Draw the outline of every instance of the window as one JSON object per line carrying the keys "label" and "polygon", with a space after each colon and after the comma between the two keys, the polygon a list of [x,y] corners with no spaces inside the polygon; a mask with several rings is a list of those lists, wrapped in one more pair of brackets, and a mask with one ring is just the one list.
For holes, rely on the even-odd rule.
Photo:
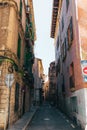
{"label": "window", "polygon": [[77,97],[75,96],[70,98],[71,107],[71,111],[74,112],[78,113],[78,107],[77,103],[78,105]]}
{"label": "window", "polygon": [[64,61],[66,57],[67,52],[66,39],[66,37],[62,46],[62,60]]}
{"label": "window", "polygon": [[58,65],[56,65],[56,76],[58,76]]}
{"label": "window", "polygon": [[72,18],[71,16],[69,27],[68,25],[67,35],[68,45],[68,49],[71,47],[73,39],[73,25]]}
{"label": "window", "polygon": [[22,0],[20,0],[20,16],[22,19]]}
{"label": "window", "polygon": [[60,59],[59,57],[56,68],[55,67],[56,75],[57,77],[58,73],[60,73],[61,66],[60,65]]}
{"label": "window", "polygon": [[25,4],[28,5],[28,0],[25,0]]}
{"label": "window", "polygon": [[73,25],[72,18],[71,16],[70,23],[70,36],[72,42],[73,39]]}
{"label": "window", "polygon": [[2,75],[2,70],[0,70],[0,78]]}
{"label": "window", "polygon": [[75,86],[74,73],[74,66],[73,61],[70,66],[70,72],[69,70],[70,75],[69,79],[70,85],[70,90],[73,91],[75,90]]}
{"label": "window", "polygon": [[21,52],[21,39],[19,34],[18,38],[18,42],[17,55],[20,60]]}
{"label": "window", "polygon": [[63,42],[62,49],[62,58],[63,62],[65,58],[65,53],[64,55],[65,51],[64,44]]}
{"label": "window", "polygon": [[69,40],[68,42],[68,32],[67,30],[66,37],[66,45],[67,51],[69,47],[68,46],[69,42],[68,44]]}
{"label": "window", "polygon": [[57,43],[57,51],[59,47],[59,38],[58,36]]}
{"label": "window", "polygon": [[14,110],[17,111],[18,111],[19,105],[19,85],[20,84],[16,83],[15,92],[15,106]]}
{"label": "window", "polygon": [[62,73],[62,92],[65,92],[65,84],[64,79],[64,75]]}
{"label": "window", "polygon": [[1,71],[0,69],[0,84],[2,87],[3,77],[2,73],[3,75],[2,70],[0,67]]}
{"label": "window", "polygon": [[62,16],[62,32],[64,28],[64,18]]}
{"label": "window", "polygon": [[66,0],[66,8],[68,12],[69,3],[69,0]]}

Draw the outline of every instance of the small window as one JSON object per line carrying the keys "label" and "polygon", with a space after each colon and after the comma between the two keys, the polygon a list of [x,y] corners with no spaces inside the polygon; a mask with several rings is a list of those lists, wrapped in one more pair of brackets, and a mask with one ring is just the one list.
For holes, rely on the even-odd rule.
{"label": "small window", "polygon": [[69,40],[68,42],[68,31],[67,29],[66,38],[66,45],[67,51],[69,47],[68,46],[69,42],[68,44]]}
{"label": "small window", "polygon": [[64,61],[66,57],[67,53],[67,49],[66,42],[66,37],[62,46],[62,60]]}
{"label": "small window", "polygon": [[57,43],[57,51],[59,47],[59,38],[58,36]]}
{"label": "small window", "polygon": [[68,11],[69,4],[69,0],[66,0],[66,10]]}
{"label": "small window", "polygon": [[0,78],[2,75],[2,70],[0,70]]}
{"label": "small window", "polygon": [[70,87],[71,91],[74,91],[75,90],[75,86],[74,73],[74,66],[73,61],[70,66],[69,75],[71,76],[69,77]]}
{"label": "small window", "polygon": [[71,16],[70,23],[70,36],[72,42],[73,39],[73,25],[72,18]]}
{"label": "small window", "polygon": [[[78,113],[78,104],[77,97],[75,96],[70,98],[71,108],[72,112],[74,112]],[[75,116],[74,119],[76,118]],[[74,115],[73,114],[73,116],[74,116]]]}
{"label": "small window", "polygon": [[64,18],[62,16],[62,32],[64,28]]}
{"label": "small window", "polygon": [[28,0],[25,0],[25,4],[28,5]]}
{"label": "small window", "polygon": [[58,71],[60,73],[61,66],[60,65],[60,59],[59,57],[57,65],[55,69],[56,69],[56,77],[58,75]]}
{"label": "small window", "polygon": [[62,73],[61,77],[62,75],[62,92],[65,92],[65,86],[64,75]]}
{"label": "small window", "polygon": [[67,35],[68,45],[68,49],[71,47],[73,39],[73,25],[72,18],[71,16],[69,27],[68,25]]}

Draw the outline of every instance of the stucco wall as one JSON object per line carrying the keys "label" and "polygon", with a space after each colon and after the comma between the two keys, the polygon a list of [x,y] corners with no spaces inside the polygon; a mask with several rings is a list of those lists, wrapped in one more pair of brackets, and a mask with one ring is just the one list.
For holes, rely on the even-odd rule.
{"label": "stucco wall", "polygon": [[[22,29],[18,20],[18,16],[17,12],[18,13],[15,7],[14,6],[6,5],[7,6],[0,7],[0,18],[1,16],[0,21],[0,50],[3,49],[7,48],[8,49],[13,53],[15,53],[15,55],[17,55],[18,39],[18,34],[20,35],[21,39],[21,55],[20,64],[23,64],[24,47],[24,38]],[[5,80],[5,76],[8,72],[8,66],[11,64],[8,62],[2,62],[4,63],[0,64],[0,68],[1,72],[2,73],[3,73],[3,79],[2,78],[2,74],[1,75],[1,80],[3,80],[3,82],[4,85],[0,84],[0,90],[1,94],[0,99],[0,106],[3,106],[1,107],[0,108],[0,109],[4,111],[4,113],[1,113],[0,111],[0,114],[2,114],[0,117],[0,128],[2,128],[6,125],[8,124],[8,102],[9,98],[8,100],[9,95],[8,90],[9,90],[6,85],[4,81]],[[22,94],[21,87],[22,87],[20,84],[19,89],[19,102],[18,100],[19,107],[17,111],[15,111],[15,96],[16,80],[15,82],[12,86],[11,91],[10,104],[10,108],[9,123],[11,124],[15,122],[22,114]],[[19,79],[19,81],[16,82],[20,82],[18,83],[21,84]],[[24,18],[25,15],[23,15],[23,18]],[[13,74],[16,76],[18,75]],[[23,13],[25,13],[24,10]],[[22,23],[25,24],[25,22]],[[22,26],[25,27],[25,25]],[[26,20],[26,19],[22,19],[25,20]],[[2,44],[3,42],[3,46]]]}
{"label": "stucco wall", "polygon": [[[86,111],[87,103],[87,95],[86,97],[87,93],[87,89],[86,88],[78,90],[74,93],[73,94],[71,97],[67,97],[66,99],[66,103],[65,107],[66,105],[65,109],[66,107],[65,111],[73,120],[73,116],[75,116],[77,119],[78,126],[80,124],[82,128],[85,128],[86,127],[87,117],[86,119],[87,115],[87,109]],[[73,113],[72,108],[72,106],[71,103],[72,105],[71,98],[75,97],[77,98],[77,111],[76,112],[74,111]]]}
{"label": "stucco wall", "polygon": [[[87,109],[86,104],[86,98],[87,92],[86,87],[87,89],[87,83],[83,81],[82,71],[81,64],[81,60],[87,60],[87,54],[86,52],[87,48],[86,44],[87,38],[86,39],[87,29],[87,8],[87,1],[85,0],[70,0],[69,3],[68,11],[67,12],[66,5],[66,0],[63,0],[63,3],[60,16],[60,20],[59,27],[57,25],[58,30],[58,34],[56,40],[55,39],[55,43],[56,65],[58,62],[59,57],[61,58],[60,67],[60,72],[58,72],[57,82],[58,84],[58,88],[59,104],[63,109],[63,105],[66,104],[66,112],[67,110],[70,115],[71,110],[70,101],[71,97],[75,96],[77,99],[78,112],[76,115],[77,119],[80,120],[81,124],[85,127],[87,119],[86,118]],[[72,16],[73,28],[73,37],[72,44],[68,50],[67,48],[66,56],[63,62],[61,56],[62,54],[61,48],[64,43],[64,40],[67,35],[67,31],[70,21],[71,16]],[[70,84],[69,80],[70,74],[70,66],[72,62],[74,65],[74,73],[75,87],[75,91],[71,91],[70,88]],[[62,74],[64,75],[65,93],[66,101],[64,100],[61,86],[63,81],[61,76]],[[62,17],[64,20],[64,27],[62,30]],[[57,40],[59,35],[59,46],[57,49]],[[57,29],[56,30],[57,32]]]}

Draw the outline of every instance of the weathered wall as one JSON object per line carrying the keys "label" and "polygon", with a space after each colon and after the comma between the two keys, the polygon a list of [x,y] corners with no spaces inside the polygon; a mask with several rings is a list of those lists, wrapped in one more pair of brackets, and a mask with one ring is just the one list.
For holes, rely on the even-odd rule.
{"label": "weathered wall", "polygon": [[[57,32],[58,34],[55,39],[55,47],[56,47],[55,51],[56,57],[56,66],[58,62],[58,68],[60,64],[60,73],[59,71],[57,76],[58,82],[57,80],[58,87],[59,105],[63,110],[64,105],[66,105],[66,112],[70,114],[73,118],[74,115],[83,125],[84,128],[87,120],[85,115],[86,115],[87,112],[86,107],[86,96],[87,81],[85,82],[84,83],[82,72],[81,64],[81,60],[83,60],[87,61],[87,54],[86,52],[87,48],[86,44],[87,38],[86,33],[87,35],[87,8],[87,2],[86,0],[80,1],[82,0],[70,0],[69,3],[68,9],[67,11],[66,4],[66,0],[63,0],[63,3],[60,16],[59,26],[55,26],[58,28],[58,32],[56,28],[56,34]],[[70,47],[66,49],[66,55],[64,60],[62,60],[62,55],[64,52],[62,51],[62,47],[65,42],[65,38],[67,38],[67,31],[69,26],[70,20],[71,16],[72,17],[73,33],[73,38],[72,43]],[[74,68],[73,67],[74,73],[74,83],[75,81],[74,87],[75,87],[73,91],[70,89],[70,83],[69,79],[71,75],[71,72],[70,67],[73,62]],[[76,105],[78,109],[77,111],[72,111],[73,107],[71,105],[74,101],[77,103]],[[64,77],[64,79],[65,95],[63,95],[62,88],[63,79],[62,78],[62,73]],[[60,63],[59,65],[58,60],[60,57]],[[59,38],[59,47],[58,44],[58,36]],[[64,26],[63,27],[63,22],[64,22]],[[66,100],[63,98],[66,97]],[[66,40],[66,44],[67,46],[67,42]],[[76,99],[77,101],[77,102],[75,101]],[[75,112],[75,114],[72,113]],[[62,21],[63,19],[64,21]],[[87,64],[86,65],[87,67]]]}
{"label": "weathered wall", "polygon": [[[8,49],[13,53],[16,55],[17,55],[18,39],[18,34],[20,35],[22,43],[21,41],[21,56],[22,62],[20,59],[20,63],[23,63],[24,47],[24,38],[22,30],[18,20],[17,8],[14,6],[10,6],[10,3],[9,5],[1,6],[0,7],[0,50],[3,49]],[[0,68],[1,74],[0,78],[1,78],[0,90],[1,94],[0,99],[0,110],[1,110],[0,114],[3,114],[0,117],[0,126],[1,128],[8,124],[10,123],[11,124],[17,120],[22,114],[22,100],[21,81],[19,80],[15,81],[15,82],[12,86],[11,90],[10,103],[10,108],[9,123],[8,122],[8,99],[9,95],[8,90],[9,90],[6,85],[4,81],[5,81],[5,75],[9,73],[8,70],[8,66],[11,65],[9,62],[2,62],[2,64],[0,64]],[[19,100],[18,102],[19,106],[17,111],[15,111],[15,96],[16,82],[18,82],[20,84],[19,89]],[[14,54],[9,54],[10,58],[12,58],[12,56],[10,56]],[[16,76],[14,70],[14,76]],[[4,113],[2,111],[3,109]],[[1,51],[0,53],[1,55]],[[3,80],[2,78],[3,76]]]}

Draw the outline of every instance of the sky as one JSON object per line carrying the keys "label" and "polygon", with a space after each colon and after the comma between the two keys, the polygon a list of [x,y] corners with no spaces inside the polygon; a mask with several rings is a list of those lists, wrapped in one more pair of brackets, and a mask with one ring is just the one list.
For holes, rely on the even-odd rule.
{"label": "sky", "polygon": [[35,21],[36,31],[36,36],[37,38],[35,42],[35,48],[34,46],[35,51],[34,49],[35,53],[35,57],[38,58],[42,59],[42,61],[44,69],[44,74],[48,75],[48,71],[49,65],[51,62],[55,60],[55,54],[54,43],[54,39],[50,38],[51,29],[51,25],[52,13],[53,0],[33,0],[34,12]]}

